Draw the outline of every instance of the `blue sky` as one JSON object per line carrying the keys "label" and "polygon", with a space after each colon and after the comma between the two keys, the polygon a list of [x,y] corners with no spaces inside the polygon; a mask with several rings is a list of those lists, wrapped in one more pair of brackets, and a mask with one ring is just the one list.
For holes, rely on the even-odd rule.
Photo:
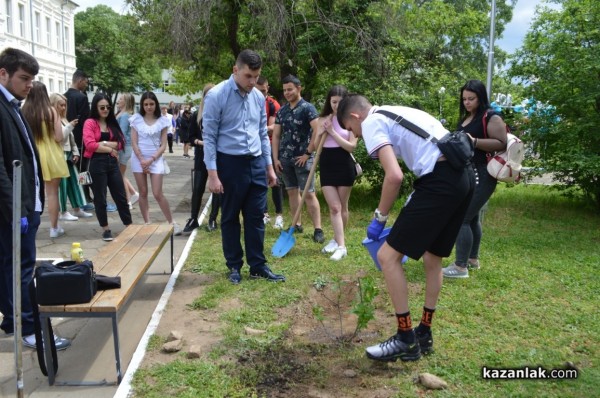
{"label": "blue sky", "polygon": [[[546,3],[546,0],[518,0],[517,4],[513,12],[513,19],[507,26],[503,34],[503,38],[496,41],[496,45],[509,53],[513,53],[521,44],[525,35],[529,28],[535,14],[535,9],[537,5]],[[122,12],[125,8],[125,2],[121,0],[74,0],[74,2],[80,5],[79,11],[82,11],[89,7],[93,7],[99,4],[108,5],[118,12]],[[496,0],[499,2],[504,0]]]}

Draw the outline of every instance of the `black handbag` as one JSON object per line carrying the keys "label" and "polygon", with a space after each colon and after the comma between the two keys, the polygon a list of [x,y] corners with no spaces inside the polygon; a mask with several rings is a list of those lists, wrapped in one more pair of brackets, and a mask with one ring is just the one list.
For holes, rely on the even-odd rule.
{"label": "black handbag", "polygon": [[474,149],[472,140],[469,137],[464,131],[457,131],[449,133],[436,142],[438,147],[451,166],[456,169],[464,169],[466,165],[470,163],[470,161],[474,154]]}
{"label": "black handbag", "polygon": [[90,302],[97,291],[97,285],[92,261],[85,260],[79,264],[74,261],[64,261],[55,265],[47,262],[44,262],[35,269],[36,291],[37,304],[41,305],[57,305],[78,304]]}
{"label": "black handbag", "polygon": [[[470,162],[474,154],[474,147],[472,141],[464,131],[455,131],[447,134],[439,140],[432,136],[430,141],[436,144],[450,165],[454,168],[460,170],[465,168]],[[381,113],[407,129],[425,139],[429,139],[430,134],[418,126],[400,116],[385,110],[378,110],[374,113]]]}

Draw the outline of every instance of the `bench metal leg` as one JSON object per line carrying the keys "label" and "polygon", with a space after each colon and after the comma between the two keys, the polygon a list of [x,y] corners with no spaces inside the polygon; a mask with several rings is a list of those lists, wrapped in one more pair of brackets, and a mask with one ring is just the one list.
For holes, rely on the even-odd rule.
{"label": "bench metal leg", "polygon": [[47,374],[49,385],[53,385],[55,381],[54,367],[54,363],[52,355],[51,342],[50,338],[54,338],[54,336],[50,336],[48,325],[48,317],[44,316],[40,314],[40,319],[42,326],[42,335],[44,347],[44,353],[46,362]]}
{"label": "bench metal leg", "polygon": [[115,313],[110,317],[112,318],[113,336],[115,355],[116,363],[117,381],[119,385],[122,380],[121,366],[120,355],[119,338],[118,331],[118,325],[117,314]]}

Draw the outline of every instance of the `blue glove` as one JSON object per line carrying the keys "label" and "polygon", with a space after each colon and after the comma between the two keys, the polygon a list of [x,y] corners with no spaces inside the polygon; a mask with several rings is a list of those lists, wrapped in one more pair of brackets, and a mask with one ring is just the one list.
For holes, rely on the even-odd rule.
{"label": "blue glove", "polygon": [[379,240],[379,238],[384,228],[385,224],[385,222],[381,223],[375,217],[367,228],[367,237],[372,240]]}
{"label": "blue glove", "polygon": [[27,217],[22,217],[20,221],[21,230],[21,234],[26,234],[28,231],[28,221]]}

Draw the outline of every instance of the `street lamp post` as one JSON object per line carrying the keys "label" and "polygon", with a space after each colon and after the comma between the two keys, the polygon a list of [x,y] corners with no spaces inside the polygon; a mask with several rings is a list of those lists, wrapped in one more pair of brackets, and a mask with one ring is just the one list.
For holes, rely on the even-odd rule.
{"label": "street lamp post", "polygon": [[490,31],[489,44],[488,54],[487,77],[487,84],[486,84],[488,99],[491,100],[492,86],[493,63],[494,61],[494,46],[495,26],[496,0],[492,0],[491,9]]}

